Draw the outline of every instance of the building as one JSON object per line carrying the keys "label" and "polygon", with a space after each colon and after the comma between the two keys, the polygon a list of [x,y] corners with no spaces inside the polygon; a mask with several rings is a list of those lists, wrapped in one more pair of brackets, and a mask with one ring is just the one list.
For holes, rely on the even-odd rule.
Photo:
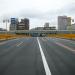
{"label": "building", "polygon": [[52,26],[54,27],[37,27],[30,30],[56,30],[56,27]]}
{"label": "building", "polygon": [[44,27],[43,30],[56,30],[56,27],[54,26],[52,27]]}
{"label": "building", "polygon": [[58,30],[67,30],[67,26],[71,26],[71,17],[63,16],[58,16]]}
{"label": "building", "polygon": [[56,30],[56,27],[54,26],[50,27],[49,24],[49,22],[46,22],[43,28],[43,30]]}
{"label": "building", "polygon": [[37,27],[35,28],[30,29],[32,30],[43,30],[45,28],[43,27]]}
{"label": "building", "polygon": [[44,27],[49,27],[49,23],[47,23],[49,22],[45,23]]}
{"label": "building", "polygon": [[6,29],[0,28],[0,31],[8,31]]}
{"label": "building", "polygon": [[75,23],[71,25],[72,30],[75,30]]}
{"label": "building", "polygon": [[17,29],[18,21],[18,19],[16,18],[11,18],[10,29],[12,31]]}
{"label": "building", "polygon": [[19,24],[17,26],[17,30],[29,30],[29,19],[25,18],[26,19],[21,19],[21,23],[20,21]]}
{"label": "building", "polygon": [[68,30],[75,30],[75,23],[70,26],[68,26]]}

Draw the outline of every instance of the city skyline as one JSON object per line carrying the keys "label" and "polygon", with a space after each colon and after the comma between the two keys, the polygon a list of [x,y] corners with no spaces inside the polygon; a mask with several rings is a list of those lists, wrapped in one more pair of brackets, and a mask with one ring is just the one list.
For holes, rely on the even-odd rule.
{"label": "city skyline", "polygon": [[[29,18],[30,20],[30,29],[33,28],[41,26],[45,26],[44,25],[45,22],[49,22],[51,26],[52,25],[57,26],[57,17],[61,15],[62,16],[64,15],[69,16],[75,19],[75,13],[74,15],[75,11],[74,9],[75,7],[75,1],[73,0],[64,0],[66,1],[62,0],[56,0],[58,1],[52,0],[26,0],[28,1],[24,0],[12,0],[14,1],[10,0],[0,0],[0,12],[1,10],[0,15],[0,28],[7,28],[4,26],[6,25],[2,23],[2,20],[8,18],[14,17],[19,18]],[[9,23],[8,26],[9,28]]]}

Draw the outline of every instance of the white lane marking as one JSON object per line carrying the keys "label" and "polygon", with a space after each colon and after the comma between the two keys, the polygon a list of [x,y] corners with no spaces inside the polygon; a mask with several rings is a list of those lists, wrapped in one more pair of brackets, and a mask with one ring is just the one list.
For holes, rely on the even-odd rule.
{"label": "white lane marking", "polygon": [[8,42],[1,42],[0,45],[6,44]]}
{"label": "white lane marking", "polygon": [[45,69],[46,75],[51,75],[51,73],[47,62],[44,54],[39,40],[37,36],[37,39],[40,50],[41,54],[43,63]]}
{"label": "white lane marking", "polygon": [[71,51],[75,51],[75,50],[69,47],[57,42],[55,42],[56,44],[67,49]]}
{"label": "white lane marking", "polygon": [[17,48],[18,47],[24,42],[19,42],[21,43],[17,44]]}
{"label": "white lane marking", "polygon": [[61,38],[56,38],[54,39],[58,41],[59,40],[69,42],[73,44],[75,44],[75,41],[67,39]]}
{"label": "white lane marking", "polygon": [[43,41],[48,41],[44,38],[42,38]]}

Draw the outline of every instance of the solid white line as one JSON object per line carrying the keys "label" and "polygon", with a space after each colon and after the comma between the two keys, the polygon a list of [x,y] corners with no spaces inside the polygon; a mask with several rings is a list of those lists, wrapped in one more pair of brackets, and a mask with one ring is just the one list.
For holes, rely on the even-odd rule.
{"label": "solid white line", "polygon": [[37,39],[40,50],[41,54],[44,67],[46,74],[47,75],[51,75],[51,73],[48,65],[44,54],[39,40],[37,36]]}

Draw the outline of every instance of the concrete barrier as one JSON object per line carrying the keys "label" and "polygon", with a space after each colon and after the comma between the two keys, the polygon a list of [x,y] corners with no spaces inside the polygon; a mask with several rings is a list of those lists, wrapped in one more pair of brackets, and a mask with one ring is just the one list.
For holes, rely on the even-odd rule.
{"label": "concrete barrier", "polygon": [[49,34],[48,37],[52,37],[61,38],[71,39],[75,39],[75,34]]}
{"label": "concrete barrier", "polygon": [[29,36],[25,35],[21,35],[11,34],[0,34],[0,40],[12,39],[17,38],[28,37],[32,37],[28,35]]}

